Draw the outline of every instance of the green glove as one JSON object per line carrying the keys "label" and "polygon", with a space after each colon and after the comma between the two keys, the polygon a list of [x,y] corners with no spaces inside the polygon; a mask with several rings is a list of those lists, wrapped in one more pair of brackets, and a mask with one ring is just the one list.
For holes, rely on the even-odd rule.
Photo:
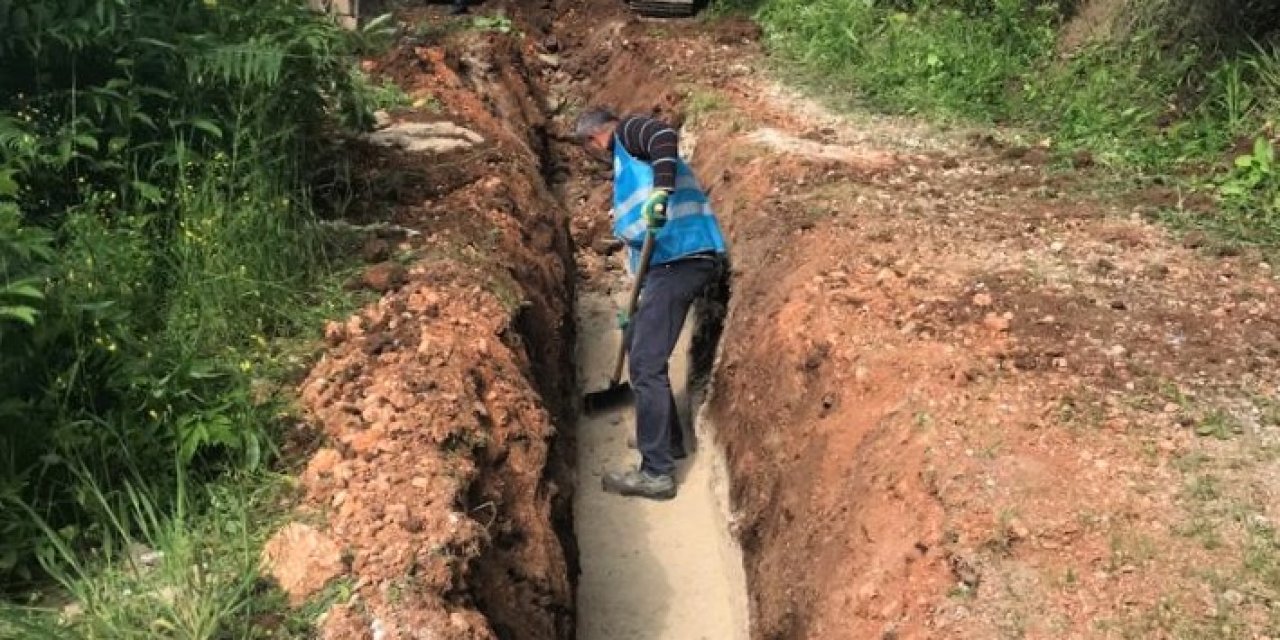
{"label": "green glove", "polygon": [[667,223],[667,204],[670,196],[669,192],[663,189],[654,189],[652,193],[642,206],[642,216],[646,223],[649,230],[654,231],[662,228]]}

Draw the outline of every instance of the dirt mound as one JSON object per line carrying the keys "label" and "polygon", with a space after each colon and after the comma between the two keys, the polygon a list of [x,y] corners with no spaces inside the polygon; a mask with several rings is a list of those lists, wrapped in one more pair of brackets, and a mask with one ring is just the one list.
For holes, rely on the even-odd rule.
{"label": "dirt mound", "polygon": [[[339,550],[352,596],[328,612],[321,629],[326,638],[568,638],[572,636],[572,544],[560,535],[569,532],[568,440],[556,428],[569,422],[573,403],[570,245],[563,213],[543,178],[548,169],[539,94],[520,38],[493,33],[457,33],[443,41],[408,41],[387,59],[365,65],[373,72],[396,77],[416,99],[432,98],[439,111],[399,110],[385,132],[407,132],[402,151],[357,145],[355,152],[369,161],[354,183],[391,199],[393,222],[415,232],[370,254],[395,260],[371,267],[361,283],[385,295],[347,320],[326,326],[327,350],[300,388],[304,406],[329,443],[314,455],[302,478],[307,500],[301,519],[317,522]],[[424,131],[433,140],[443,133],[466,144],[417,144]],[[436,18],[423,12],[412,19],[428,24]]]}

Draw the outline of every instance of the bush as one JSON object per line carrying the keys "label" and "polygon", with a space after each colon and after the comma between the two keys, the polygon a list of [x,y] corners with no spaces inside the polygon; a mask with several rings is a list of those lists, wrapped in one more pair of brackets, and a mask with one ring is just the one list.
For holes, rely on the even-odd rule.
{"label": "bush", "polygon": [[[336,121],[365,122],[367,99],[353,73],[354,38],[295,0],[62,0],[38,3],[0,0],[0,453],[0,577],[31,579],[34,553],[49,548],[48,530],[74,547],[102,540],[112,507],[127,499],[120,471],[132,467],[154,495],[169,495],[188,472],[203,478],[229,468],[255,468],[268,454],[275,409],[250,392],[267,341],[304,332],[312,325],[315,283],[327,268],[312,218],[306,182],[325,130]],[[86,478],[106,497],[99,502],[85,499]]]}

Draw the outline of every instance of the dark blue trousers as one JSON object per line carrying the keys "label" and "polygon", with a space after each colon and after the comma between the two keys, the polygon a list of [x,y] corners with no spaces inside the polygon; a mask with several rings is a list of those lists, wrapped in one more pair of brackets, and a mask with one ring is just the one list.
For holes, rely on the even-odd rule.
{"label": "dark blue trousers", "polygon": [[639,306],[625,334],[628,345],[630,381],[636,397],[635,414],[637,447],[642,457],[641,469],[651,474],[671,475],[676,467],[672,452],[683,448],[683,434],[669,379],[668,363],[682,330],[689,308],[719,273],[719,263],[716,259],[699,257],[651,267],[643,282]]}

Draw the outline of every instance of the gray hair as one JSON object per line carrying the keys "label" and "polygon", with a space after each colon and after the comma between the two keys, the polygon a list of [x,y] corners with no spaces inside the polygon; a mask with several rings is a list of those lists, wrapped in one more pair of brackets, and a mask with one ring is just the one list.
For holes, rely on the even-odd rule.
{"label": "gray hair", "polygon": [[578,116],[574,129],[574,136],[580,140],[585,139],[595,134],[610,123],[618,121],[618,117],[606,106],[596,106],[587,109]]}

